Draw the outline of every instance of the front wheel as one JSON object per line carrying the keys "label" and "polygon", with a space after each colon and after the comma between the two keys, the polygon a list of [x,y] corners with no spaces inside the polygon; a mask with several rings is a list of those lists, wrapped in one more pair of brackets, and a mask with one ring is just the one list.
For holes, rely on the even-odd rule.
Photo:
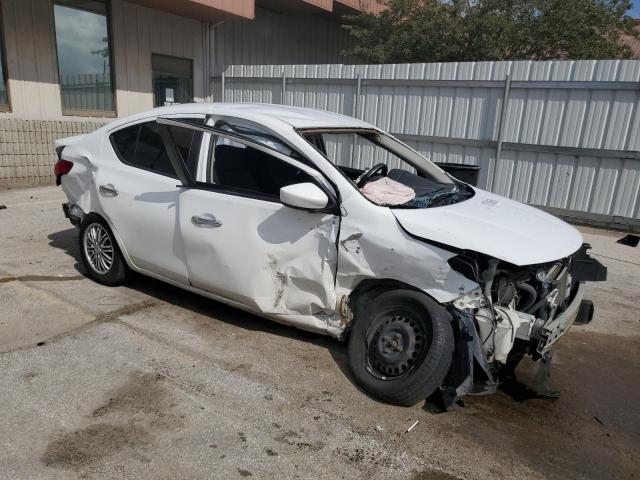
{"label": "front wheel", "polygon": [[450,315],[443,307],[422,293],[410,290],[398,289],[385,292],[379,295],[356,315],[354,326],[349,338],[348,349],[349,366],[358,384],[374,397],[393,404],[411,406],[431,395],[441,384],[450,366],[454,347],[454,341]]}
{"label": "front wheel", "polygon": [[97,216],[93,215],[86,218],[80,229],[80,249],[83,263],[90,277],[97,282],[106,285],[117,285],[123,283],[127,276],[127,267],[122,256],[111,230],[105,221]]}

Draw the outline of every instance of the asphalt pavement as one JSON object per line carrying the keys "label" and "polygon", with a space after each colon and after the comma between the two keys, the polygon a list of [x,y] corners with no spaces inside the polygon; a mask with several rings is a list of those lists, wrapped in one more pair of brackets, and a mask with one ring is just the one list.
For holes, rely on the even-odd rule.
{"label": "asphalt pavement", "polygon": [[[78,233],[61,214],[62,192],[54,186],[0,191],[0,250],[0,479],[121,479],[278,478],[377,479],[638,478],[640,474],[640,286],[640,249],[617,244],[622,232],[580,228],[598,259],[609,267],[609,281],[588,286],[588,295],[596,304],[595,318],[589,326],[575,327],[557,344],[550,385],[562,393],[558,400],[531,398],[524,389],[509,387],[492,396],[466,397],[456,411],[439,414],[428,402],[408,409],[385,405],[367,396],[353,383],[347,366],[345,345],[329,338],[288,328],[139,275],[124,287],[108,288],[88,280],[79,261]],[[519,372],[522,379],[530,378],[534,366],[525,362]]]}

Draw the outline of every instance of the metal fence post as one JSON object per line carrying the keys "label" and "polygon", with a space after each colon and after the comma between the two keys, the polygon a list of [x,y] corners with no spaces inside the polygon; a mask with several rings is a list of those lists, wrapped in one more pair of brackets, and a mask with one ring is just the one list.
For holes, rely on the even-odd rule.
{"label": "metal fence post", "polygon": [[360,100],[361,90],[361,78],[359,73],[357,73],[356,76],[356,82],[355,95],[353,105],[353,111],[352,115],[354,118],[358,118]]}
{"label": "metal fence post", "polygon": [[282,81],[281,100],[281,104],[286,104],[286,74],[283,70],[282,77]]}
{"label": "metal fence post", "polygon": [[221,101],[224,102],[225,102],[225,74],[224,69],[221,74]]}
{"label": "metal fence post", "polygon": [[511,84],[511,78],[508,73],[505,78],[505,82],[502,105],[498,127],[498,134],[496,152],[496,157],[494,163],[493,176],[492,174],[491,184],[488,189],[490,191],[495,193],[494,187],[497,177],[498,162],[499,162],[502,152],[505,118],[507,113]]}
{"label": "metal fence post", "polygon": [[[359,118],[359,110],[361,91],[361,87],[362,83],[360,74],[357,72],[356,77],[355,92],[353,106],[353,111],[352,116],[355,118]],[[359,135],[353,135],[353,142],[350,147],[350,154],[349,167],[355,167],[355,157],[359,150]]]}

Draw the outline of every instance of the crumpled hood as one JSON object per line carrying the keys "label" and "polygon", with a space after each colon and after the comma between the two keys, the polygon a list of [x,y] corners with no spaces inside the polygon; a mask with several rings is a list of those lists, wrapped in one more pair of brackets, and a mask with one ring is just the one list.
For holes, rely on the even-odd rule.
{"label": "crumpled hood", "polygon": [[475,188],[475,196],[460,203],[439,207],[420,209],[392,209],[393,213],[402,227],[412,235],[453,247],[479,252],[519,266],[549,262],[566,257],[576,252],[584,242],[578,230],[559,219],[536,208]]}

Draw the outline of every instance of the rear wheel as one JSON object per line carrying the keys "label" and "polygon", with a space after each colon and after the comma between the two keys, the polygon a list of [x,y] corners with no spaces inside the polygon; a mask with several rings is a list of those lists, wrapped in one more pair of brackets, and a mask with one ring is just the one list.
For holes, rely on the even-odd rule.
{"label": "rear wheel", "polygon": [[97,282],[107,285],[117,285],[123,282],[127,276],[127,267],[122,256],[111,230],[105,221],[96,215],[90,215],[84,221],[80,230],[80,248],[83,263],[90,277]]}
{"label": "rear wheel", "polygon": [[351,370],[359,385],[374,397],[393,404],[409,406],[427,398],[440,386],[450,366],[454,345],[453,333],[450,316],[443,307],[422,293],[410,290],[397,289],[380,294],[360,312],[356,312],[355,324],[349,338],[348,356]]}

